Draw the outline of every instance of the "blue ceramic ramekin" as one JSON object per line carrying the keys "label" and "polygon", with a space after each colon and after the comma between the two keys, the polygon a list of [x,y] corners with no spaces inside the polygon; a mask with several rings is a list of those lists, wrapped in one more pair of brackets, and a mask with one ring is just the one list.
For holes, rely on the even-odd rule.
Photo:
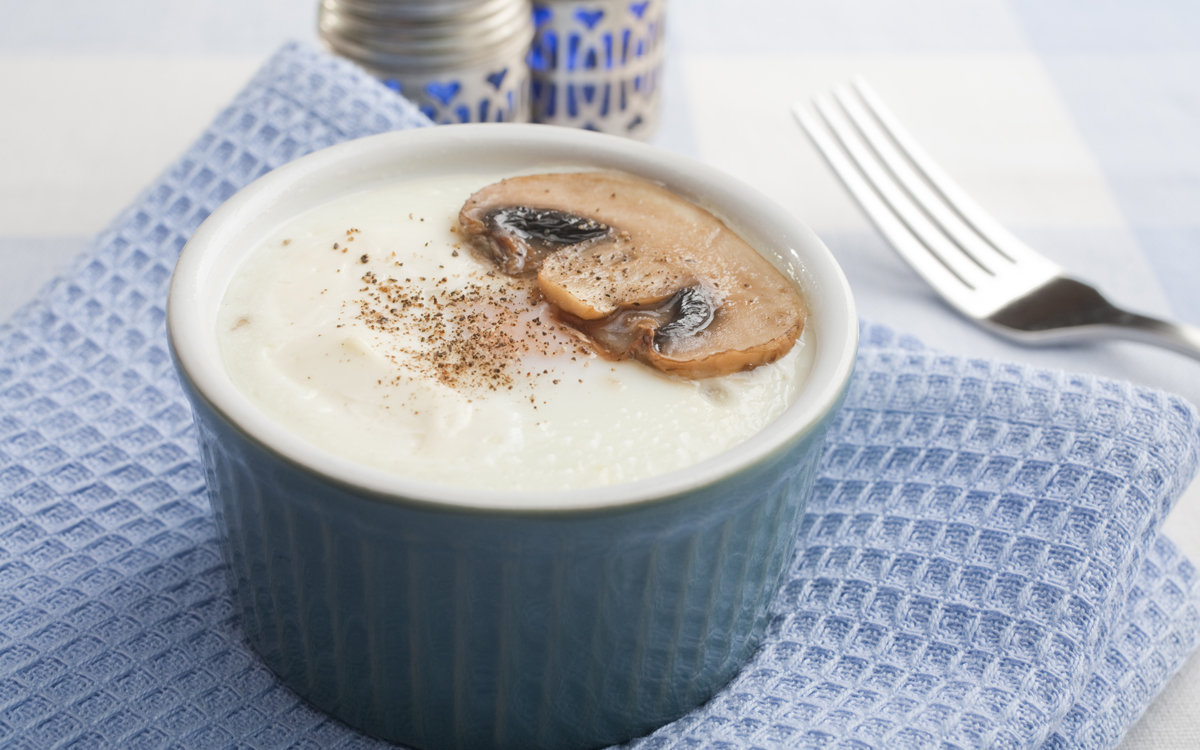
{"label": "blue ceramic ramekin", "polygon": [[[619,742],[648,732],[701,704],[733,676],[757,647],[811,491],[827,425],[843,400],[857,349],[857,322],[848,284],[829,252],[795,217],[752,189],[705,165],[632,141],[578,130],[532,125],[465,125],[397,132],[334,146],[277,169],[236,194],[200,227],[179,258],[167,308],[172,351],[195,412],[211,500],[244,631],[265,662],[302,696],[340,719],[375,735],[419,748],[589,748]],[[815,355],[810,379],[795,403],[755,437],[691,469],[635,482],[566,492],[485,491],[420,482],[365,467],[315,447],[273,422],[233,386],[220,359],[216,313],[233,272],[261,237],[302,211],[373,184],[410,177],[550,168],[564,165],[616,169],[657,181],[721,217],[795,282],[808,303]]]}

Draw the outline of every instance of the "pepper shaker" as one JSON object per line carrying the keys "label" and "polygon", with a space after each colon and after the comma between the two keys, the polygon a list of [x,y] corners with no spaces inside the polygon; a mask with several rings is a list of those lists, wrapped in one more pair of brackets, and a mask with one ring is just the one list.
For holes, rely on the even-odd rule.
{"label": "pepper shaker", "polygon": [[578,127],[646,140],[652,135],[659,121],[661,75],[664,47],[664,14],[666,0],[533,0],[535,33],[529,57],[533,119],[538,122]]}
{"label": "pepper shaker", "polygon": [[435,123],[500,122],[528,122],[530,114],[529,90],[530,80],[526,58],[534,30],[529,0],[322,0],[318,13],[318,32],[327,49],[355,62],[414,103]]}

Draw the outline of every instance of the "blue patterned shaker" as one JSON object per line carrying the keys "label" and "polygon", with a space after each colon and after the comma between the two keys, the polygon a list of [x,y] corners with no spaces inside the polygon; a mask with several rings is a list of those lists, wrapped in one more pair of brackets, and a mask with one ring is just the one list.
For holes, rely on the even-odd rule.
{"label": "blue patterned shaker", "polygon": [[533,0],[535,34],[529,57],[534,121],[589,129],[646,140],[653,134],[659,119],[665,0]]}

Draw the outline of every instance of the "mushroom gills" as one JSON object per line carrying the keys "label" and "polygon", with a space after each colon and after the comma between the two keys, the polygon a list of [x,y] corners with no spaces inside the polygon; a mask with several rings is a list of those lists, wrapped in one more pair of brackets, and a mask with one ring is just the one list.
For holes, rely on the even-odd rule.
{"label": "mushroom gills", "polygon": [[600,349],[602,354],[609,359],[620,359],[652,345],[656,351],[668,350],[674,341],[696,335],[710,325],[714,318],[716,305],[709,295],[700,287],[688,287],[665,299],[653,304],[636,307],[624,307],[602,318],[588,320],[559,311],[563,321]]}
{"label": "mushroom gills", "polygon": [[486,214],[485,221],[490,230],[487,243],[491,259],[507,273],[517,275],[536,273],[544,257],[561,248],[591,243],[611,237],[613,233],[610,227],[593,219],[558,210],[516,205],[496,209]]}
{"label": "mushroom gills", "polygon": [[688,287],[677,293],[670,301],[670,306],[674,314],[673,320],[655,332],[654,343],[656,349],[661,350],[668,347],[672,340],[694,336],[708,327],[714,319],[715,307],[712,300],[698,287]]}

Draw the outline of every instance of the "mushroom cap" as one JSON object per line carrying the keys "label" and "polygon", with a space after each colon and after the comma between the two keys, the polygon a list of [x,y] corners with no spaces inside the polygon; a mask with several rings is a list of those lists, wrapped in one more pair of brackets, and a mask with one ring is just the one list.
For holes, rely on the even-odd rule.
{"label": "mushroom cap", "polygon": [[[560,311],[560,319],[609,359],[633,357],[667,373],[693,378],[718,376],[772,362],[788,352],[804,327],[805,307],[794,285],[757,251],[711,213],[651,182],[619,172],[548,173],[513,178],[482,188],[465,203],[459,220],[477,252],[509,274],[531,274],[534,270],[542,295]],[[572,244],[521,237],[522,232],[497,225],[497,212],[523,207],[578,217],[611,230]],[[681,315],[694,317],[694,325],[680,319]]]}

